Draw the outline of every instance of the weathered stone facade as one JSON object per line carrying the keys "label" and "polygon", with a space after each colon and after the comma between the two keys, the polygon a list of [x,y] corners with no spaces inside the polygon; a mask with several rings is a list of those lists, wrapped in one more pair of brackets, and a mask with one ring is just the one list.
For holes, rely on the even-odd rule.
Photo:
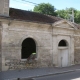
{"label": "weathered stone facade", "polygon": [[[8,69],[9,69],[9,65],[8,67],[7,62],[9,62],[9,64],[14,65],[18,65],[17,64],[19,65],[20,62],[21,65],[21,63],[25,64],[26,67],[25,61],[21,61],[21,52],[22,44],[23,40],[29,37],[34,39],[36,43],[37,53],[37,62],[39,62],[38,66],[48,66],[52,65],[52,26],[48,24],[35,23],[29,22],[13,21],[15,22],[11,21],[13,22],[9,25],[7,23],[9,22],[5,21],[5,23],[2,23],[2,31],[3,29],[2,34],[2,64],[3,62],[2,66],[4,66]],[[17,62],[16,63],[17,59],[19,61],[19,63]],[[14,60],[14,64],[13,64],[13,60]],[[15,60],[16,58],[16,61]],[[4,70],[4,67],[3,68]]]}
{"label": "weathered stone facade", "polygon": [[9,0],[0,0],[0,15],[9,16]]}
{"label": "weathered stone facade", "polygon": [[[18,21],[12,20],[10,24],[8,24],[9,22],[9,20],[5,19],[1,21],[1,35],[2,33],[1,38],[2,38],[1,43],[2,43],[1,50],[1,55],[2,63],[1,61],[2,69],[2,70],[17,69],[31,68],[42,67],[60,66],[61,66],[59,61],[58,59],[59,55],[58,51],[59,52],[58,44],[60,40],[64,39],[68,42],[69,46],[68,48],[69,54],[69,59],[68,66],[72,65],[73,63],[74,65],[74,40],[73,42],[74,38],[73,39],[74,32],[74,28],[71,28],[71,25],[69,25],[68,24],[65,20],[58,24],[58,25],[54,24],[53,25],[49,24],[38,23],[34,22],[28,22]],[[22,60],[21,57],[21,53],[22,43],[24,39],[29,38],[29,37],[33,39],[36,43],[36,50],[37,56],[36,61],[34,61],[30,64],[28,64],[26,60]],[[65,25],[63,28],[62,26],[65,24]],[[67,28],[68,25],[68,27],[70,26],[70,28]],[[65,26],[66,28],[64,28]],[[59,25],[60,24],[60,27]],[[66,25],[67,23],[67,26]]]}
{"label": "weathered stone facade", "polygon": [[[36,18],[35,21],[34,21],[22,20],[23,18],[22,16],[22,19],[15,19],[14,15],[12,19],[11,17],[0,16],[0,71],[10,70],[19,69],[33,68],[42,67],[55,67],[53,66],[59,67],[63,67],[70,66],[75,64],[79,64],[80,62],[80,44],[80,30],[72,23],[66,20],[62,20],[64,19],[58,21],[57,19],[53,19],[53,17],[51,18],[51,17],[39,14],[35,14],[41,17],[38,18],[40,19]],[[21,57],[22,51],[21,53],[22,48],[22,44],[25,39],[28,39],[26,38],[30,38],[34,40],[36,45],[36,52],[37,56],[35,60],[31,60],[31,63],[28,63],[27,59],[22,59]],[[3,4],[0,8],[0,14],[3,15],[1,14],[5,15],[3,11],[7,8],[8,8],[6,11],[8,12],[5,14],[9,16],[9,4],[9,0],[1,0],[4,5],[5,5],[6,3],[7,7],[3,7]],[[44,22],[40,20],[43,20],[43,16],[45,18],[44,21]],[[30,14],[30,19],[28,20],[32,19]],[[45,17],[47,17],[48,21],[47,21]],[[1,13],[1,9],[3,9],[2,11]],[[13,13],[14,14],[15,14],[14,10]],[[30,13],[29,11],[28,15]],[[37,21],[38,19],[38,22],[35,22]],[[34,15],[33,16],[35,19]],[[50,21],[51,20],[51,23]],[[54,21],[55,20],[57,21]]]}
{"label": "weathered stone facade", "polygon": [[74,58],[75,64],[80,64],[80,30],[75,30],[74,41]]}
{"label": "weathered stone facade", "polygon": [[2,38],[1,31],[2,33],[1,29],[2,31],[1,26],[0,24],[0,66],[1,64],[0,70],[1,72],[2,66],[2,59],[1,48],[1,44]]}
{"label": "weathered stone facade", "polygon": [[75,64],[74,63],[74,37],[73,39],[74,33],[74,27],[73,29],[72,25],[69,24],[64,21],[60,21],[59,23],[54,23],[53,26],[54,26],[53,29],[53,43],[52,41],[53,45],[53,64],[56,64],[56,66],[61,66],[60,58],[59,60],[61,53],[59,52],[66,49],[63,47],[59,47],[58,45],[61,40],[66,40],[68,44],[69,45],[65,48],[68,50],[67,55],[68,53],[68,58],[69,62],[68,60],[68,66],[71,65]]}

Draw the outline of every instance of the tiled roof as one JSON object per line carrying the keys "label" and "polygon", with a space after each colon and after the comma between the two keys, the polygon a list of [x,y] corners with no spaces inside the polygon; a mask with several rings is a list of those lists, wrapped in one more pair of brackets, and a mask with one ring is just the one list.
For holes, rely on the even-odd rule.
{"label": "tiled roof", "polygon": [[71,23],[76,27],[78,28],[76,29],[80,29],[80,25],[76,23]]}
{"label": "tiled roof", "polygon": [[52,16],[44,15],[39,13],[28,11],[18,9],[10,8],[9,16],[12,18],[17,19],[24,20],[33,21],[47,23],[53,23],[57,21],[61,20],[61,18]]}

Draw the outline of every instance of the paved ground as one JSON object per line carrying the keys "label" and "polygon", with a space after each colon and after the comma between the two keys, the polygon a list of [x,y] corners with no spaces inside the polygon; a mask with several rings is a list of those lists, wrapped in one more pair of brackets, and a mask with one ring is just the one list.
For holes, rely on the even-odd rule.
{"label": "paved ground", "polygon": [[49,75],[54,74],[58,74],[62,73],[75,71],[76,69],[80,69],[80,65],[76,65],[72,66],[63,68],[51,68],[53,67],[45,68],[41,68],[31,69],[17,70],[8,71],[0,72],[0,80],[11,80],[15,78],[24,78],[35,77]]}
{"label": "paved ground", "polygon": [[[33,80],[80,80],[80,70],[78,71],[76,71],[67,73],[56,75],[42,76],[44,77],[33,78]],[[27,80],[26,78],[25,80]]]}

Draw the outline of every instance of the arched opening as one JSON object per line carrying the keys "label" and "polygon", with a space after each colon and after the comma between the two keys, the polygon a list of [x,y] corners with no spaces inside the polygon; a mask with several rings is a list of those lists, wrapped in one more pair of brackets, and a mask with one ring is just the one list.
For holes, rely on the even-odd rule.
{"label": "arched opening", "polygon": [[58,45],[60,47],[66,47],[67,46],[67,42],[65,40],[61,40]]}
{"label": "arched opening", "polygon": [[35,41],[31,38],[26,38],[22,43],[21,58],[23,59],[27,59],[32,53],[36,53],[36,45]]}
{"label": "arched opening", "polygon": [[68,46],[69,48],[68,43],[66,40],[61,40],[58,45],[58,54],[59,52],[58,57],[59,63],[58,63],[60,67],[64,67],[68,66],[68,62],[69,58],[68,59],[69,54],[68,56],[69,52],[69,50]]}

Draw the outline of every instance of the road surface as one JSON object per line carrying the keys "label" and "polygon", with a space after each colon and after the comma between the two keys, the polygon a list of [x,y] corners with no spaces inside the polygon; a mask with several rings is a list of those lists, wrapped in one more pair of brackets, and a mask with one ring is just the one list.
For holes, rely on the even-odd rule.
{"label": "road surface", "polygon": [[67,73],[55,75],[46,76],[37,78],[32,79],[35,80],[80,80],[80,69],[79,71],[77,70],[78,71]]}

